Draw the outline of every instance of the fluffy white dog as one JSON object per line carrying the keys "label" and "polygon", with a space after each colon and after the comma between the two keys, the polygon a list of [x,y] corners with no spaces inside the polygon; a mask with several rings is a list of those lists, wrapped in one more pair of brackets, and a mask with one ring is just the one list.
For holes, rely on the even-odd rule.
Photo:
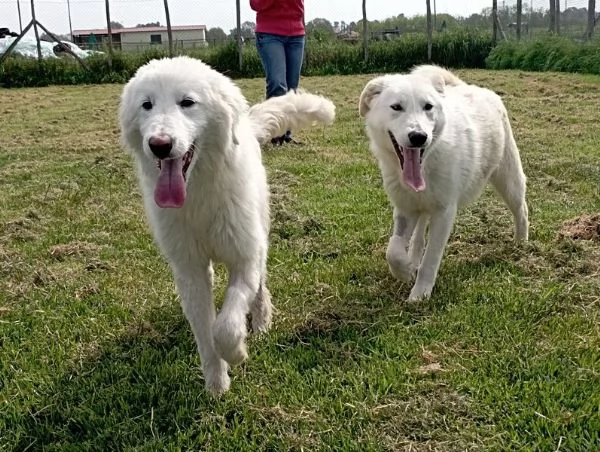
{"label": "fluffy white dog", "polygon": [[[201,359],[207,390],[220,394],[229,388],[228,365],[238,364],[247,357],[245,339],[247,334],[246,317],[251,313],[253,331],[266,331],[270,326],[272,311],[270,295],[266,285],[269,224],[269,196],[266,173],[261,160],[260,143],[281,134],[317,123],[331,123],[336,115],[333,103],[322,97],[306,93],[292,93],[265,101],[250,108],[240,90],[231,80],[198,60],[185,57],[152,61],[140,68],[123,90],[119,112],[122,142],[134,157],[148,220],[156,241],[172,270],[184,312],[194,334]],[[212,294],[213,262],[223,262],[228,270],[228,283],[223,305],[217,317]]]}
{"label": "fluffy white dog", "polygon": [[[528,211],[525,198],[526,179],[505,106],[500,97],[490,90],[466,83],[447,70],[433,65],[416,67],[411,73],[380,76],[367,83],[360,97],[359,112],[365,119],[371,150],[378,161],[386,192],[393,206],[394,228],[385,254],[392,276],[409,283],[417,276],[408,300],[412,301],[429,297],[435,284],[441,260],[459,208],[478,197],[489,180],[514,215],[516,239],[528,240]],[[429,222],[429,238],[425,247],[425,231]]]}

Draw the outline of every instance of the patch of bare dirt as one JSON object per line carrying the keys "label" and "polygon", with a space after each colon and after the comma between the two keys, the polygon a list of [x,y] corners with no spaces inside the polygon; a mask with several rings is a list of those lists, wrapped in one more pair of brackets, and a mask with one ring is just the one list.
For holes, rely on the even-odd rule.
{"label": "patch of bare dirt", "polygon": [[97,252],[101,247],[98,245],[92,243],[76,241],[71,243],[54,245],[50,249],[50,255],[56,259],[61,260],[68,256],[79,256],[92,254]]}
{"label": "patch of bare dirt", "polygon": [[564,222],[560,231],[559,232],[559,238],[569,238],[577,240],[600,241],[600,214],[594,214],[590,215],[584,215]]}

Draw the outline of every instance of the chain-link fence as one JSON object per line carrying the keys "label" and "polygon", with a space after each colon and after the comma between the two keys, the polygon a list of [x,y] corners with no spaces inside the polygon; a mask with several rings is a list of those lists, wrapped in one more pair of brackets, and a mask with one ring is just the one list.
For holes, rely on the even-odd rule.
{"label": "chain-link fence", "polygon": [[[71,42],[85,51],[117,49],[126,52],[138,52],[157,47],[164,47],[172,53],[191,48],[218,46],[234,40],[240,46],[254,44],[255,15],[245,0],[0,0],[0,39],[10,35],[18,35],[35,19],[26,34],[35,42],[35,33],[42,42],[53,41],[52,37]],[[581,40],[591,38],[599,15],[595,0],[533,0],[529,3],[516,0],[483,1],[428,0],[419,4],[381,0],[305,0],[307,37],[309,41],[334,41],[366,46],[372,41],[393,40],[408,34],[427,33],[431,36],[463,29],[484,30],[493,33],[495,39],[523,39],[558,34]],[[64,49],[54,43],[53,51],[56,56]],[[366,13],[368,27],[363,27],[363,8]],[[37,51],[41,56],[39,44]]]}

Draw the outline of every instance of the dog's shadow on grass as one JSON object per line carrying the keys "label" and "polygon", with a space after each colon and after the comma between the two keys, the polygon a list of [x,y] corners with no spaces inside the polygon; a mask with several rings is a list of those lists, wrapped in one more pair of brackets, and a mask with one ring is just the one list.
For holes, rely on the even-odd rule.
{"label": "dog's shadow on grass", "polygon": [[[147,438],[150,443],[158,438],[169,438],[199,423],[220,428],[220,421],[226,423],[225,417],[217,419],[214,410],[215,400],[204,391],[204,384],[194,341],[178,303],[174,302],[168,306],[149,311],[143,320],[113,340],[99,344],[97,350],[90,350],[83,360],[72,365],[70,370],[39,388],[40,400],[23,415],[21,437],[13,450],[44,450],[48,448],[79,450],[117,450],[126,445],[136,447],[140,438]],[[227,412],[228,402],[220,407]]]}
{"label": "dog's shadow on grass", "polygon": [[324,304],[308,314],[305,321],[295,326],[283,340],[287,345],[302,344],[311,344],[323,339],[334,342],[342,342],[350,337],[367,339],[377,333],[376,328],[381,322],[409,326],[426,321],[433,316],[442,315],[451,305],[467,302],[468,284],[483,277],[487,273],[527,275],[537,270],[530,267],[531,254],[539,254],[534,245],[523,247],[509,240],[487,250],[483,254],[460,259],[452,256],[445,256],[431,298],[417,302],[407,302],[412,285],[396,281],[389,273],[387,267],[383,265],[360,272],[355,272],[350,275],[346,284],[355,287],[347,296],[337,302]]}
{"label": "dog's shadow on grass", "polygon": [[[444,311],[448,304],[460,298],[460,282],[454,277],[443,278],[439,281],[443,295],[437,295],[438,290],[431,299],[418,302],[406,302],[412,285],[396,281],[382,265],[374,269],[366,269],[362,272],[356,271],[351,273],[346,284],[350,289],[339,299],[322,303],[316,303],[316,308],[305,314],[305,319],[293,327],[286,336],[278,339],[279,343],[287,346],[344,343],[351,341],[370,340],[389,324],[410,326],[425,321],[433,315]],[[332,355],[326,359],[336,359]]]}
{"label": "dog's shadow on grass", "polygon": [[[139,438],[174,438],[183,431],[192,431],[196,434],[217,434],[227,428],[228,413],[237,413],[239,403],[234,396],[226,396],[217,403],[204,390],[200,364],[192,334],[177,302],[151,309],[125,332],[87,351],[83,359],[40,389],[40,399],[24,416],[22,436],[14,450],[79,447],[102,450],[122,447],[125,443],[135,447]],[[267,343],[258,343],[250,336],[250,353],[277,353],[264,361],[282,360],[281,369],[287,365],[330,366],[343,363],[348,356],[344,354],[341,345],[367,343],[390,324],[410,326],[442,313],[453,303],[461,302],[464,267],[441,273],[433,298],[427,301],[416,303],[405,302],[411,286],[394,281],[385,266],[376,267],[347,274],[347,280],[338,282],[344,291],[339,298],[312,304],[314,308],[283,330],[278,329],[276,316],[273,334],[266,337]],[[314,353],[305,354],[306,359],[298,359],[301,349],[291,359],[286,349],[309,347]],[[244,373],[244,369],[233,372],[234,381]],[[477,261],[458,265],[477,266]],[[324,296],[315,290],[314,299]],[[497,259],[487,255],[486,262]],[[502,260],[501,250],[497,260]],[[265,361],[259,367],[269,364]]]}

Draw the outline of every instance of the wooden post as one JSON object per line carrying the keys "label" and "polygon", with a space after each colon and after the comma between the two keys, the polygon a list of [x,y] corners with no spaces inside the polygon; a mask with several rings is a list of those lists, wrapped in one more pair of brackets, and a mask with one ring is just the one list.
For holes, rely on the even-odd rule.
{"label": "wooden post", "polygon": [[107,25],[108,41],[108,62],[109,70],[112,71],[112,56],[113,52],[112,33],[112,29],[110,15],[110,11],[109,0],[105,0],[105,5]]}
{"label": "wooden post", "polygon": [[549,28],[550,32],[554,33],[556,30],[556,0],[549,0],[549,12],[550,24]]}
{"label": "wooden post", "polygon": [[589,0],[588,3],[588,21],[586,35],[587,39],[591,39],[592,38],[594,34],[595,22],[595,18],[596,0]]}
{"label": "wooden post", "polygon": [[368,47],[369,43],[368,30],[367,13],[366,4],[366,0],[362,0],[362,9],[363,31],[363,59],[366,64],[368,60]]}
{"label": "wooden post", "polygon": [[560,9],[560,0],[555,0],[556,9],[555,14],[555,32],[560,35],[560,18],[561,14]]}
{"label": "wooden post", "polygon": [[516,34],[517,40],[521,40],[522,17],[522,0],[517,0],[517,12],[516,10],[517,18],[517,25]]}
{"label": "wooden post", "polygon": [[173,45],[172,30],[170,16],[168,1],[169,0],[164,0],[164,4],[166,19],[167,30],[169,47],[169,56],[173,58]]}
{"label": "wooden post", "polygon": [[493,38],[493,42],[494,46],[497,42],[498,36],[498,19],[497,0],[493,0],[492,3],[492,22]]}
{"label": "wooden post", "polygon": [[38,61],[40,64],[42,60],[41,44],[40,41],[39,32],[37,26],[37,22],[35,14],[34,0],[31,0],[31,10],[32,20],[37,47]]}
{"label": "wooden post", "polygon": [[67,1],[68,16],[70,35],[70,40],[72,43],[73,39],[72,21],[71,18],[70,1],[68,0]]}
{"label": "wooden post", "polygon": [[6,50],[4,53],[0,54],[0,66],[6,58],[7,58],[18,43],[29,30],[33,25],[33,21],[31,21],[25,28],[22,32],[11,44]]}
{"label": "wooden post", "polygon": [[[86,70],[89,69],[85,62],[69,47],[68,46],[64,49],[75,58]],[[56,43],[61,44],[61,42],[58,37],[51,32],[45,27],[40,23],[38,21],[38,26],[52,39],[56,42]]]}
{"label": "wooden post", "polygon": [[23,33],[22,23],[22,19],[20,5],[20,0],[17,0],[17,6],[19,22],[20,29],[20,33]]}
{"label": "wooden post", "polygon": [[431,4],[430,0],[426,0],[427,22],[427,58],[430,63],[432,59],[432,21]]}
{"label": "wooden post", "polygon": [[236,0],[236,37],[238,53],[238,62],[240,73],[242,72],[243,68],[243,45],[241,33],[241,15],[240,0]]}

